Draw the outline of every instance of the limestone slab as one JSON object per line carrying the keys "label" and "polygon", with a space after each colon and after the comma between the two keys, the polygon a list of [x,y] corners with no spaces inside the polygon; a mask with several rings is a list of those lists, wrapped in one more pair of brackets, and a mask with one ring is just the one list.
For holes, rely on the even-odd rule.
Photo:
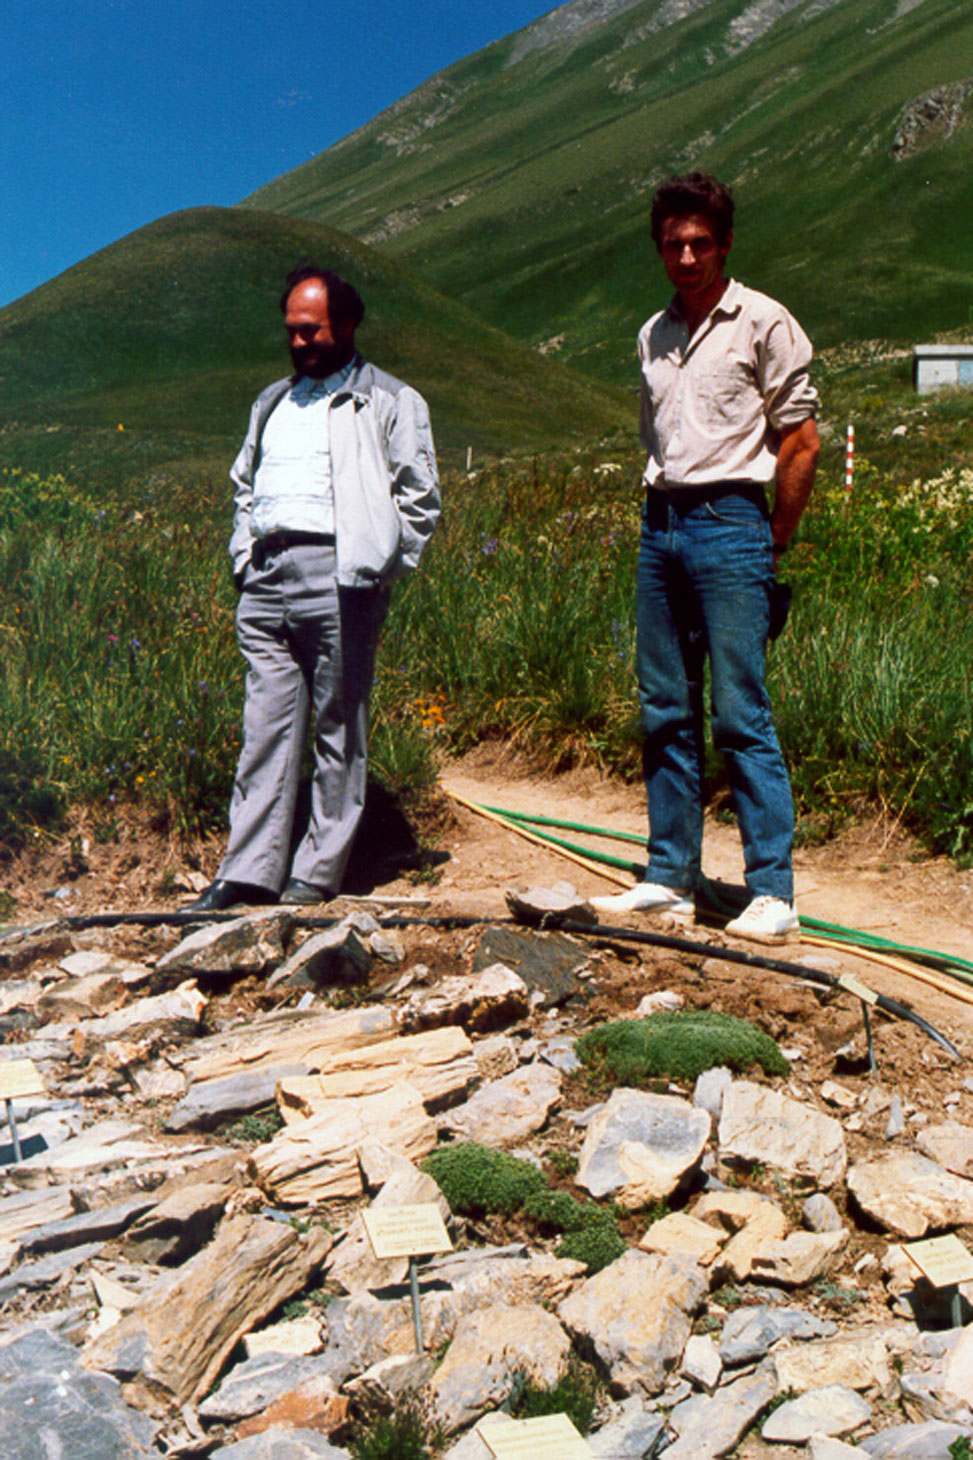
{"label": "limestone slab", "polygon": [[212,1384],[238,1340],[302,1287],[323,1261],[333,1239],[319,1227],[302,1236],[282,1223],[241,1215],[225,1219],[214,1241],[166,1282],[154,1289],[108,1333],[85,1348],[82,1360],[89,1369],[105,1369],[119,1376],[135,1378],[145,1394],[160,1390],[180,1405],[199,1398]]}
{"label": "limestone slab", "polygon": [[591,1278],[559,1305],[558,1314],[568,1329],[580,1340],[591,1343],[610,1374],[614,1388],[626,1394],[638,1387],[653,1395],[663,1389],[668,1371],[679,1363],[691,1330],[691,1314],[700,1304],[709,1286],[703,1269],[689,1259],[661,1256],[630,1250]]}
{"label": "limestone slab", "polygon": [[294,925],[294,915],[282,909],[272,908],[224,922],[206,926],[192,933],[156,962],[156,975],[164,976],[171,973],[259,975],[283,961],[287,942]]}
{"label": "limestone slab", "polygon": [[380,1093],[403,1080],[419,1091],[430,1113],[463,1098],[479,1074],[471,1042],[463,1029],[452,1025],[410,1035],[402,1035],[335,1054],[327,1069],[318,1075],[286,1078],[281,1081],[276,1095],[284,1118],[313,1116],[329,1100]]}
{"label": "limestone slab", "polygon": [[769,1359],[752,1374],[721,1387],[711,1396],[701,1395],[685,1400],[672,1411],[669,1422],[677,1437],[672,1445],[664,1451],[669,1460],[713,1460],[732,1451],[742,1435],[761,1411],[778,1394],[778,1384],[773,1362]]}
{"label": "limestone slab", "polygon": [[552,1389],[565,1373],[572,1343],[558,1321],[539,1305],[497,1305],[480,1310],[461,1320],[445,1356],[423,1395],[438,1423],[448,1436],[475,1422],[480,1416],[506,1402],[519,1373],[539,1388]]}
{"label": "limestone slab", "polygon": [[950,1120],[939,1125],[927,1126],[920,1130],[916,1138],[921,1151],[949,1171],[964,1178],[973,1178],[973,1128]]}
{"label": "limestone slab", "polygon": [[710,1115],[677,1097],[659,1095],[617,1087],[604,1107],[590,1124],[580,1154],[576,1183],[598,1198],[611,1194],[624,1206],[637,1207],[670,1195],[699,1160],[710,1133]]}
{"label": "limestone slab", "polygon": [[754,1254],[751,1271],[754,1280],[763,1280],[789,1287],[801,1286],[816,1280],[831,1269],[848,1244],[849,1234],[846,1228],[835,1232],[817,1233],[800,1231],[791,1233],[778,1241],[770,1243]]}
{"label": "limestone slab", "polygon": [[253,1150],[247,1166],[254,1181],[277,1200],[287,1204],[309,1203],[339,1196],[358,1196],[363,1188],[357,1152],[368,1138],[379,1138],[391,1149],[411,1160],[420,1160],[436,1146],[436,1127],[425,1111],[420,1093],[403,1082],[380,1094],[353,1100],[335,1100],[322,1107],[315,1116],[289,1125],[270,1142]]}
{"label": "limestone slab", "polygon": [[804,1444],[814,1435],[840,1436],[851,1433],[871,1420],[871,1406],[853,1390],[839,1384],[808,1391],[796,1399],[787,1401],[776,1409],[765,1421],[761,1431],[763,1439],[771,1443]]}
{"label": "limestone slab", "polygon": [[726,1274],[735,1281],[744,1281],[749,1277],[756,1257],[771,1244],[783,1238],[787,1230],[787,1220],[782,1210],[774,1203],[756,1193],[743,1191],[724,1191],[706,1194],[697,1201],[691,1214],[696,1220],[717,1223],[732,1235],[714,1262],[714,1277]]}
{"label": "limestone slab", "polygon": [[338,1054],[391,1037],[396,1031],[391,1010],[377,1005],[333,1012],[288,1011],[252,1021],[244,1026],[196,1041],[183,1068],[192,1083],[294,1065],[304,1066],[308,1073],[327,1071]]}
{"label": "limestone slab", "polygon": [[799,1395],[811,1390],[837,1384],[860,1391],[875,1387],[884,1395],[892,1394],[896,1386],[890,1366],[888,1350],[883,1333],[867,1326],[859,1326],[827,1339],[816,1340],[778,1350],[774,1356],[782,1391],[790,1390]]}
{"label": "limestone slab", "polygon": [[920,1238],[930,1229],[941,1229],[973,1222],[973,1183],[950,1172],[929,1158],[910,1151],[903,1151],[855,1164],[848,1173],[848,1189],[865,1212],[893,1232],[909,1238]]}
{"label": "limestone slab", "polygon": [[553,1066],[536,1062],[499,1079],[486,1083],[464,1104],[448,1112],[441,1122],[442,1128],[465,1140],[502,1148],[516,1147],[545,1125],[551,1112],[560,1103],[561,1075]]}
{"label": "limestone slab", "polygon": [[847,1168],[847,1154],[841,1124],[834,1118],[820,1113],[813,1107],[767,1087],[744,1081],[735,1081],[724,1094],[719,1129],[720,1159],[758,1163],[792,1176],[809,1180],[827,1190],[843,1179]]}
{"label": "limestone slab", "polygon": [[87,1374],[78,1364],[76,1351],[68,1341],[45,1330],[35,1330],[0,1348],[0,1445],[5,1460],[56,1460],[141,1460],[158,1454],[153,1444],[155,1427],[148,1418],[125,1404],[119,1384],[104,1374]]}
{"label": "limestone slab", "polygon": [[721,1333],[719,1351],[722,1362],[731,1368],[762,1359],[780,1339],[801,1340],[833,1336],[837,1329],[834,1322],[821,1319],[801,1309],[761,1305],[738,1308],[727,1317]]}
{"label": "limestone slab", "polygon": [[652,1223],[638,1243],[641,1250],[689,1256],[704,1266],[708,1266],[717,1257],[726,1238],[717,1228],[683,1212],[672,1212]]}

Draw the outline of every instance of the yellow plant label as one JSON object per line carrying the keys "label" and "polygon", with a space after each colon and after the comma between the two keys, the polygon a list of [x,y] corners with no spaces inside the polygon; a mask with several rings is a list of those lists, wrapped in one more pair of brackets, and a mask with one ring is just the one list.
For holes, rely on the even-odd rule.
{"label": "yellow plant label", "polygon": [[845,973],[838,977],[837,982],[842,989],[852,994],[863,1002],[873,1005],[877,1003],[878,995],[864,984],[860,982],[856,976],[852,974]]}
{"label": "yellow plant label", "polygon": [[42,1076],[30,1059],[23,1059],[0,1063],[0,1099],[4,1100],[42,1095],[47,1092]]}
{"label": "yellow plant label", "polygon": [[365,1210],[362,1214],[367,1234],[376,1259],[381,1259],[427,1255],[452,1251],[452,1245],[439,1209],[434,1202],[401,1206],[373,1207]]}
{"label": "yellow plant label", "polygon": [[496,1460],[553,1460],[592,1460],[592,1451],[566,1415],[560,1414],[502,1424],[481,1423],[476,1431]]}
{"label": "yellow plant label", "polygon": [[973,1281],[973,1255],[955,1234],[904,1244],[903,1249],[912,1262],[934,1287],[943,1288]]}

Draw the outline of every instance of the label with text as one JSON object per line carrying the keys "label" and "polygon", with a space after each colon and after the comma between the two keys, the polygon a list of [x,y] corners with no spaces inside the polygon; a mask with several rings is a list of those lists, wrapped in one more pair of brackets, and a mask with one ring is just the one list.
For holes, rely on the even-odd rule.
{"label": "label with text", "polygon": [[496,1460],[553,1460],[592,1460],[592,1451],[565,1413],[508,1423],[482,1422],[476,1431]]}
{"label": "label with text", "polygon": [[973,1281],[973,1255],[955,1234],[904,1244],[903,1249],[912,1262],[934,1287],[943,1288]]}
{"label": "label with text", "polygon": [[452,1245],[439,1209],[434,1202],[399,1206],[375,1207],[364,1210],[362,1215],[368,1237],[376,1259],[382,1259],[428,1255],[452,1251]]}

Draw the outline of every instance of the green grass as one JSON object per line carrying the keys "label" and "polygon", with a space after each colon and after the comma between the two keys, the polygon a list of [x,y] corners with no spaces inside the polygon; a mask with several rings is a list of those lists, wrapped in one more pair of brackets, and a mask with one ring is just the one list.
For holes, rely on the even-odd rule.
{"label": "green grass", "polygon": [[[225,472],[233,447],[212,434],[23,423],[0,432],[0,838],[7,842],[58,827],[74,805],[89,807],[95,838],[111,839],[123,809],[135,805],[178,834],[223,828],[238,748],[244,671],[232,635],[235,600],[225,552],[231,506]],[[906,361],[846,350],[821,363],[824,447],[818,485],[784,572],[796,591],[791,623],[769,654],[768,681],[805,841],[829,836],[850,817],[875,808],[962,864],[973,857],[973,589],[973,423],[968,394],[913,395]],[[634,684],[634,604],[641,453],[621,439],[512,457],[470,472],[446,469],[444,519],[417,576],[397,588],[382,641],[373,700],[373,772],[395,795],[432,782],[440,757],[491,738],[515,742],[557,769],[584,762],[634,780],[640,773],[640,733]],[[844,422],[856,420],[859,466],[850,500],[843,491]],[[724,771],[711,759],[709,790],[722,791]]]}
{"label": "green grass", "polygon": [[891,0],[842,0],[809,18],[804,5],[784,15],[748,46],[734,47],[729,32],[740,5],[717,0],[661,28],[659,0],[642,2],[545,49],[519,54],[515,37],[503,40],[450,67],[344,141],[261,189],[243,205],[331,223],[366,239],[499,327],[535,344],[561,336],[560,357],[595,375],[627,384],[634,379],[631,348],[639,324],[670,292],[649,241],[647,212],[652,189],[666,174],[699,165],[727,178],[737,190],[739,210],[733,268],[744,280],[786,300],[820,345],[873,337],[913,338],[969,325],[973,299],[973,238],[955,223],[973,204],[973,106],[951,138],[930,133],[914,155],[895,161],[891,150],[902,107],[936,86],[968,78],[973,47],[973,13],[959,0],[930,0],[897,16]]}
{"label": "green grass", "polygon": [[590,1029],[576,1041],[576,1052],[584,1064],[617,1085],[639,1085],[661,1077],[690,1081],[709,1068],[724,1066],[743,1072],[758,1063],[767,1075],[787,1075],[790,1067],[774,1040],[746,1020],[707,1009],[661,1012],[644,1018],[616,1021]]}

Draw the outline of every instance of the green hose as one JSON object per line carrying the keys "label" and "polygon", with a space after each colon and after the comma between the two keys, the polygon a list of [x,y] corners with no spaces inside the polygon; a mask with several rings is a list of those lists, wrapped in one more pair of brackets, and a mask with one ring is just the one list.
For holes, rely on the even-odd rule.
{"label": "green hose", "polygon": [[[895,954],[943,972],[963,983],[973,985],[973,963],[956,955],[899,943],[876,935],[801,915],[799,921],[802,929],[841,946],[858,947]],[[642,844],[645,839],[642,835],[490,806],[479,807],[504,820],[514,828],[522,824],[538,827],[550,827],[581,832],[586,835]],[[553,836],[543,831],[534,834],[550,845],[582,855],[595,862],[629,871],[640,878],[646,870],[645,864],[636,863]],[[703,889],[707,898],[718,911],[732,913],[739,909],[728,905],[715,886],[704,878]]]}

